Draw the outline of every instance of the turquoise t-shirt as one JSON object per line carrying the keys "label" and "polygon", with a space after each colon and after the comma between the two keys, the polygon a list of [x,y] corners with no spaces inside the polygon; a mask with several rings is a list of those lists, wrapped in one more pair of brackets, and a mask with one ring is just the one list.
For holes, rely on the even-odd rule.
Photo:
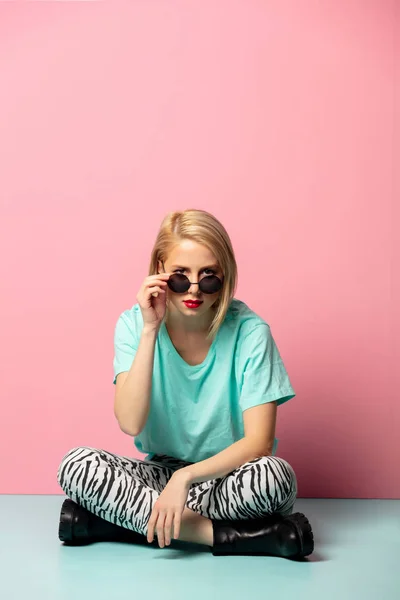
{"label": "turquoise t-shirt", "polygon": [[[144,429],[133,440],[138,451],[149,455],[145,458],[149,461],[154,454],[161,454],[191,462],[198,462],[214,455],[244,437],[243,411],[251,407],[276,400],[278,406],[296,396],[268,324],[242,301],[233,298],[223,321],[204,361],[194,366],[188,364],[176,350],[170,338],[164,320],[160,327],[155,344],[150,411]],[[119,373],[130,369],[137,350],[144,320],[138,303],[119,316],[115,329],[114,340],[114,384]],[[275,437],[273,452],[275,456],[278,441]]]}

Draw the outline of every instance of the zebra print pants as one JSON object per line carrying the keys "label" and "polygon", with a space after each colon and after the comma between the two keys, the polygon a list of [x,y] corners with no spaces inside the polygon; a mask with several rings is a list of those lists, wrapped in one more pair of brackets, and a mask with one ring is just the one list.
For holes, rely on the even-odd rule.
{"label": "zebra print pants", "polygon": [[[190,464],[184,461],[163,455],[153,456],[151,461],[140,460],[111,453],[101,449],[83,446],[71,449],[63,458],[57,473],[58,483],[68,497],[94,514],[108,521],[147,536],[147,527],[153,506],[175,470]],[[193,484],[190,488],[186,506],[193,511],[214,520],[227,519],[250,519],[274,513],[292,514],[297,492],[297,483],[295,474],[291,466],[284,460],[275,456],[266,456],[246,463],[224,477]]]}

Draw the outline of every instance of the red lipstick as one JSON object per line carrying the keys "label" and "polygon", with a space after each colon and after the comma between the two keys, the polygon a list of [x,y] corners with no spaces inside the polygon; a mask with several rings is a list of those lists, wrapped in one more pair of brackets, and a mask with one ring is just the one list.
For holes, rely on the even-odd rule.
{"label": "red lipstick", "polygon": [[202,304],[202,301],[183,301],[186,307],[194,309],[197,308]]}

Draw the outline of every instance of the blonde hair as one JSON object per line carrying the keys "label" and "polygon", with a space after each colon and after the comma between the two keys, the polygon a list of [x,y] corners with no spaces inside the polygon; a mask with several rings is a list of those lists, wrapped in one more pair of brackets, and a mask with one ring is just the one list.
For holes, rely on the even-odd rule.
{"label": "blonde hair", "polygon": [[231,241],[227,232],[223,226],[213,215],[206,211],[198,209],[189,209],[182,211],[174,211],[167,214],[163,219],[152,250],[149,268],[149,275],[158,274],[158,261],[165,261],[171,248],[182,241],[187,239],[206,246],[216,257],[223,274],[224,279],[220,294],[213,307],[216,311],[208,332],[207,339],[213,340],[225,318],[228,308],[236,290],[237,282],[237,265]]}

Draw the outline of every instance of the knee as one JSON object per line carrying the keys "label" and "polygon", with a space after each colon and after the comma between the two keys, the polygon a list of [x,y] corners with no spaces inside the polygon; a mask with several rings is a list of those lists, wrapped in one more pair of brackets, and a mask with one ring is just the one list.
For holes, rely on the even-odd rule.
{"label": "knee", "polygon": [[282,458],[275,456],[266,456],[261,459],[267,461],[269,465],[270,469],[273,469],[274,479],[281,484],[284,483],[284,488],[293,493],[293,489],[297,491],[297,481],[295,473],[293,468],[287,461]]}
{"label": "knee", "polygon": [[297,495],[297,481],[295,473],[293,469],[289,463],[283,459],[279,457],[268,455],[260,458],[250,463],[252,467],[247,475],[251,478],[253,476],[252,471],[256,470],[256,478],[260,483],[260,487],[268,489],[269,493],[281,496],[293,497]]}
{"label": "knee", "polygon": [[57,480],[62,489],[66,491],[70,484],[71,476],[76,472],[76,468],[85,461],[87,461],[88,456],[93,456],[93,453],[97,453],[96,449],[89,447],[82,446],[78,447],[75,447],[69,450],[62,459],[57,470]]}

